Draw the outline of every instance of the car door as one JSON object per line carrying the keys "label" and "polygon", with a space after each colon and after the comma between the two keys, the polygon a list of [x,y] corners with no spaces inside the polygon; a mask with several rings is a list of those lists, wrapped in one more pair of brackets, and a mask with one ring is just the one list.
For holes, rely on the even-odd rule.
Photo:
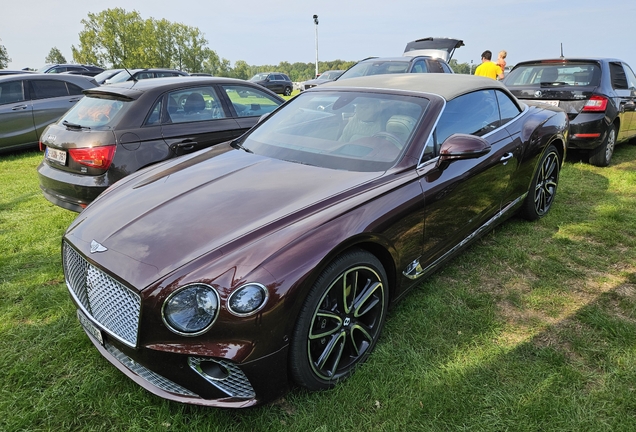
{"label": "car door", "polygon": [[270,74],[271,85],[272,85],[270,89],[274,92],[277,93],[283,93],[284,89],[283,90],[284,82],[283,78],[281,75],[277,74],[272,74],[271,76]]}
{"label": "car door", "polygon": [[609,62],[610,72],[611,84],[618,98],[618,116],[620,120],[620,129],[618,130],[617,141],[627,140],[632,135],[631,131],[634,114],[634,90],[630,90],[626,71],[621,62]]}
{"label": "car door", "polygon": [[243,130],[237,122],[224,107],[216,90],[213,86],[202,86],[176,90],[165,95],[167,109],[163,118],[161,127],[164,140],[172,151],[177,155],[193,152],[240,136]]}
{"label": "car door", "polygon": [[62,80],[46,79],[48,80],[36,79],[27,80],[33,106],[33,120],[35,127],[36,133],[38,137],[48,125],[56,121],[83,97],[82,89],[75,85]]}
{"label": "car door", "polygon": [[435,167],[434,159],[420,168],[421,184],[424,195],[425,207],[425,227],[422,266],[426,267],[441,257],[454,247],[471,238],[481,228],[491,223],[494,217],[500,212],[502,203],[506,197],[511,177],[516,169],[520,151],[519,143],[512,139],[505,127],[501,127],[501,122],[495,90],[483,90],[466,94],[448,102],[427,145],[435,155],[446,138],[456,133],[480,136],[490,144],[490,150],[487,154],[470,159],[463,159],[450,162],[447,166]]}
{"label": "car door", "polygon": [[625,63],[623,63],[624,70],[626,74],[628,89],[630,93],[630,96],[622,106],[625,112],[625,117],[629,117],[629,124],[626,128],[629,132],[629,137],[636,137],[636,76],[630,66]]}
{"label": "car door", "polygon": [[35,144],[39,139],[34,127],[31,101],[26,99],[24,80],[20,79],[14,79],[0,82],[0,123],[2,126],[0,129],[0,149],[6,149],[27,144]]}

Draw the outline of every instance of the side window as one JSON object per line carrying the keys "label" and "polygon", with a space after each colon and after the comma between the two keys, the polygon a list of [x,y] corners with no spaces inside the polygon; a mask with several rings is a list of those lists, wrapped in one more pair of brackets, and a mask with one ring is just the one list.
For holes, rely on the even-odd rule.
{"label": "side window", "polygon": [[4,104],[20,102],[25,100],[23,90],[23,81],[19,80],[15,81],[4,82],[0,83],[0,105]]}
{"label": "side window", "polygon": [[520,114],[520,111],[516,104],[512,101],[508,95],[501,91],[495,91],[498,100],[501,122],[501,126],[507,123]]}
{"label": "side window", "polygon": [[238,117],[247,117],[260,116],[264,114],[269,113],[276,109],[281,103],[276,99],[259,89],[244,85],[236,84],[238,85],[223,85],[222,87],[230,100],[236,112]]}
{"label": "side window", "polygon": [[453,73],[452,69],[450,67],[447,63],[440,63],[445,73]]}
{"label": "side window", "polygon": [[145,79],[149,79],[154,78],[154,76],[153,72],[141,72],[135,75],[135,79],[140,80]]}
{"label": "side window", "polygon": [[469,134],[478,136],[482,136],[498,127],[499,123],[499,112],[498,105],[494,90],[481,90],[458,97],[448,102],[439,120],[436,131],[436,144],[440,145],[451,135],[457,133]]}
{"label": "side window", "polygon": [[621,63],[617,63],[611,62],[610,65],[610,70],[612,86],[615,89],[628,89],[629,87],[627,82],[627,78],[625,72]]}
{"label": "side window", "polygon": [[428,67],[428,71],[431,73],[443,73],[444,71],[441,66],[439,62],[434,60],[427,60]]}
{"label": "side window", "polygon": [[636,89],[636,76],[628,64],[623,64],[627,77],[628,85],[630,89]]}
{"label": "side window", "polygon": [[216,93],[212,87],[199,87],[175,91],[168,94],[168,102],[167,106],[168,110],[167,123],[179,123],[203,121],[224,118],[226,117],[218,97]]}
{"label": "side window", "polygon": [[160,98],[155,104],[150,112],[149,116],[144,124],[147,125],[155,125],[160,124],[161,117],[162,103],[162,99],[164,98]]}
{"label": "side window", "polygon": [[70,83],[66,83],[70,95],[82,95],[82,88],[80,88],[80,87]]}
{"label": "side window", "polygon": [[428,69],[424,60],[419,60],[415,62],[415,63],[412,70],[410,71],[413,73],[424,73],[428,72]]}
{"label": "side window", "polygon": [[32,99],[42,99],[59,97],[68,96],[69,94],[66,85],[65,81],[49,80],[31,80],[32,95]]}

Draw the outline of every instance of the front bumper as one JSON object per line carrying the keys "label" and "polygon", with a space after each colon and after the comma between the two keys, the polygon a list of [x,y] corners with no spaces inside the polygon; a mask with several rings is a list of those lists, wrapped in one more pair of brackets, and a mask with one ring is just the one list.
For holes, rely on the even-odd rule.
{"label": "front bumper", "polygon": [[[268,356],[239,366],[228,360],[223,359],[157,351],[148,348],[132,349],[124,346],[104,335],[103,344],[84,328],[91,341],[103,356],[123,373],[143,388],[162,398],[182,403],[223,408],[246,408],[275,400],[284,394],[289,388],[286,371],[288,350],[287,346]],[[200,362],[219,365],[222,375],[209,368],[200,368]]]}

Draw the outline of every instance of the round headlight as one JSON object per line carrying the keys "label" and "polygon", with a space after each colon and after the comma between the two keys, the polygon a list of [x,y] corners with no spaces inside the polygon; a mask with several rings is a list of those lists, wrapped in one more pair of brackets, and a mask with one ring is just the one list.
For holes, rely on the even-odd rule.
{"label": "round headlight", "polygon": [[228,299],[228,310],[235,315],[240,316],[247,316],[256,312],[264,306],[268,297],[268,291],[263,285],[255,283],[251,283],[242,286],[233,292]]}
{"label": "round headlight", "polygon": [[216,318],[219,307],[219,297],[216,291],[210,286],[201,284],[197,284],[184,287],[175,292],[164,302],[163,309],[163,318],[165,323],[169,329],[176,333],[188,336],[195,336],[202,333],[208,329]]}

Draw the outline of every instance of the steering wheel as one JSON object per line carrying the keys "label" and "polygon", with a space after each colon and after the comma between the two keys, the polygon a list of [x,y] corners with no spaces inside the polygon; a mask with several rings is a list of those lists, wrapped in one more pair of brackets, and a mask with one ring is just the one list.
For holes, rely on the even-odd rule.
{"label": "steering wheel", "polygon": [[392,143],[400,150],[403,148],[404,143],[396,136],[388,132],[381,131],[383,132],[378,132],[373,135],[372,138],[381,138],[386,140]]}

